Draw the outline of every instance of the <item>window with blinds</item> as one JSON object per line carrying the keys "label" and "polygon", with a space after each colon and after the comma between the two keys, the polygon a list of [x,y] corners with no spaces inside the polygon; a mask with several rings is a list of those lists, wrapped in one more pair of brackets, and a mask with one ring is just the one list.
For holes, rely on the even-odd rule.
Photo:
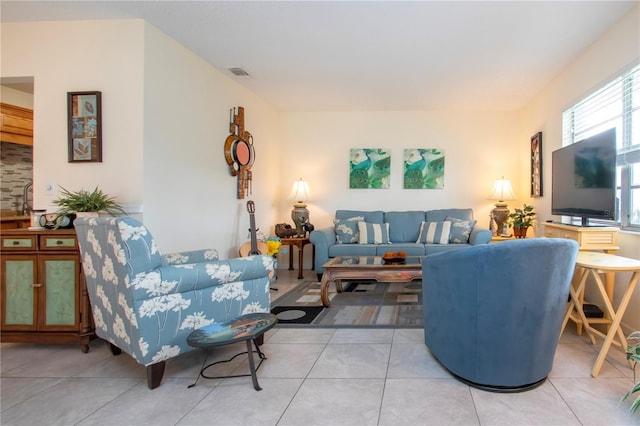
{"label": "window with blinds", "polygon": [[[617,166],[617,204],[615,222],[625,229],[640,232],[640,65],[636,65],[594,93],[563,112],[563,146],[574,143],[612,128],[616,128]],[[611,226],[613,221],[600,221]]]}

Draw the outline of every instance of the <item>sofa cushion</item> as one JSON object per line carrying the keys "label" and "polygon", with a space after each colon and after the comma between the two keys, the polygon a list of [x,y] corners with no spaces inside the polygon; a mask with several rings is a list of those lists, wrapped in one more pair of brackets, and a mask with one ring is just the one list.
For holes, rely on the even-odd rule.
{"label": "sofa cushion", "polygon": [[365,216],[354,216],[349,218],[341,219],[334,219],[336,239],[337,244],[352,244],[358,242],[358,222],[363,221]]}
{"label": "sofa cushion", "polygon": [[451,225],[451,221],[444,221],[440,222],[424,222],[421,224],[419,237],[416,243],[431,244],[440,244],[444,245],[449,244],[449,240]]}
{"label": "sofa cushion", "polygon": [[384,221],[389,224],[389,238],[392,243],[416,242],[418,238],[421,224],[426,220],[424,211],[397,211],[392,212],[386,212],[384,215]]}
{"label": "sofa cushion", "polygon": [[413,242],[409,243],[393,243],[390,245],[377,245],[376,256],[383,256],[386,254],[384,253],[402,251],[406,252],[407,256],[423,256],[426,254],[425,249],[425,244],[421,244]]}
{"label": "sofa cushion", "polygon": [[346,219],[357,216],[363,216],[365,221],[371,223],[384,223],[384,215],[383,211],[368,211],[346,210],[336,210],[335,219]]}
{"label": "sofa cushion", "polygon": [[[331,258],[341,256],[375,256],[378,245],[373,244],[369,245],[351,244],[336,244],[329,247],[328,255],[330,259]],[[388,245],[383,247],[389,247]]]}
{"label": "sofa cushion", "polygon": [[374,224],[366,222],[362,222],[358,222],[358,230],[359,234],[358,239],[359,244],[390,244],[389,237],[389,223],[379,224]]}
{"label": "sofa cushion", "polygon": [[459,244],[467,244],[469,241],[469,237],[473,228],[477,221],[475,220],[464,220],[458,219],[454,217],[449,216],[445,219],[452,222],[449,240],[450,243]]}
{"label": "sofa cushion", "polygon": [[464,220],[473,220],[473,209],[438,209],[436,210],[432,210],[426,211],[425,216],[425,220],[429,222],[433,222],[444,221],[448,216],[453,217]]}

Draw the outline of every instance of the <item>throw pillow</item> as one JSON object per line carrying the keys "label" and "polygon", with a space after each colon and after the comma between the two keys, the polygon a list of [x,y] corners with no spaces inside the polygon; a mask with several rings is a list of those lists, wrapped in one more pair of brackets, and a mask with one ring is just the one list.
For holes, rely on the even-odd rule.
{"label": "throw pillow", "polygon": [[390,244],[389,237],[389,223],[380,224],[376,224],[364,222],[358,222],[359,240],[359,244]]}
{"label": "throw pillow", "polygon": [[334,219],[336,239],[337,244],[352,244],[358,242],[358,222],[363,221],[365,216],[356,216],[351,218],[343,219]]}
{"label": "throw pillow", "polygon": [[477,222],[476,220],[464,220],[448,216],[445,220],[452,222],[449,240],[450,243],[459,244],[467,244],[469,240],[470,233]]}
{"label": "throw pillow", "polygon": [[442,222],[422,222],[420,229],[420,233],[418,238],[417,243],[436,244],[442,244],[444,245],[449,244],[449,239],[452,221],[444,221]]}

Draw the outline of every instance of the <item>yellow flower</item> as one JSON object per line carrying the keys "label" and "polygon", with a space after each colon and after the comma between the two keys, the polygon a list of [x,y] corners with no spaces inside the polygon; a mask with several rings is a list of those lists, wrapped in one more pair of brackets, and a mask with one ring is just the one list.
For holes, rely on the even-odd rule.
{"label": "yellow flower", "polygon": [[267,250],[267,254],[270,256],[274,256],[278,254],[280,246],[281,246],[281,242],[277,240],[272,240],[270,239],[266,241]]}

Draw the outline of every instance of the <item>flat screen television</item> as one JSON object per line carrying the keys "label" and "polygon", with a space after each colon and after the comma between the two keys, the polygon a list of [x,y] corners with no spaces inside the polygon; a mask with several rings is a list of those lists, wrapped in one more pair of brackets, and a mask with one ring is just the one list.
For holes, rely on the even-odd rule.
{"label": "flat screen television", "polygon": [[555,151],[552,154],[552,214],[582,218],[582,226],[589,226],[589,218],[613,220],[615,216],[616,206],[616,132],[613,128]]}

